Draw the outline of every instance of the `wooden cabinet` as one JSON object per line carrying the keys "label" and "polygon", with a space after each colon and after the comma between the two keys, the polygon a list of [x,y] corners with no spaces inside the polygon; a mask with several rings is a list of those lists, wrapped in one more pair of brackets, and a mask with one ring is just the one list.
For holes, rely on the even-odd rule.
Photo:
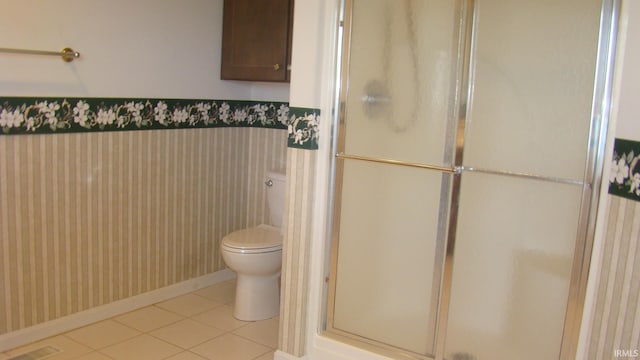
{"label": "wooden cabinet", "polygon": [[241,80],[283,82],[288,82],[290,77],[291,41],[292,37],[293,13],[294,0],[224,0],[221,71],[221,79],[228,80]]}

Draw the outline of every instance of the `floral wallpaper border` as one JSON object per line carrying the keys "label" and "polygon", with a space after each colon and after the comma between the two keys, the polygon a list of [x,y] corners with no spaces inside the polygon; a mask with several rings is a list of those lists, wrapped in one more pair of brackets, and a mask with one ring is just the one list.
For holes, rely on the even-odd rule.
{"label": "floral wallpaper border", "polygon": [[615,139],[613,158],[611,164],[611,171],[609,179],[609,194],[619,196],[633,200],[640,201],[640,142],[623,139]]}
{"label": "floral wallpaper border", "polygon": [[114,98],[37,97],[0,97],[0,135],[44,134],[86,132],[173,129],[229,127],[258,127],[280,129],[288,129],[288,146],[312,150],[317,149],[319,110],[302,108],[289,108],[289,104],[284,102],[237,101],[231,100]]}
{"label": "floral wallpaper border", "polygon": [[288,147],[312,150],[318,150],[318,129],[320,118],[320,109],[291,107],[290,110],[290,114],[288,126]]}

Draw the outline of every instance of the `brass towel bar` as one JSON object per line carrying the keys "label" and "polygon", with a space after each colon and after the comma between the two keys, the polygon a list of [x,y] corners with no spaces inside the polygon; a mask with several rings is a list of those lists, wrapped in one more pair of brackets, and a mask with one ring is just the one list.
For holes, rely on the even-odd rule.
{"label": "brass towel bar", "polygon": [[46,55],[61,56],[63,61],[67,62],[71,62],[76,58],[80,57],[80,53],[70,48],[65,48],[60,51],[52,51],[34,50],[20,49],[4,48],[0,48],[0,53],[26,54],[31,55]]}
{"label": "brass towel bar", "polygon": [[455,174],[460,174],[463,172],[472,172],[506,176],[545,181],[549,182],[583,186],[585,185],[590,188],[591,184],[580,180],[567,178],[555,177],[527,173],[510,171],[495,170],[466,166],[459,166],[451,167],[425,164],[395,160],[369,157],[356,155],[350,155],[342,153],[338,153],[334,156],[339,159],[345,159],[356,160],[395,165],[433,170]]}

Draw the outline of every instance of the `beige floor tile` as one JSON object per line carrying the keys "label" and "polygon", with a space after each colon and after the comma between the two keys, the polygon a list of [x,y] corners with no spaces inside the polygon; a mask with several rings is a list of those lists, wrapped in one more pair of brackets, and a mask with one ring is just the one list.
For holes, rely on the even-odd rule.
{"label": "beige floor tile", "polygon": [[98,352],[93,352],[82,356],[78,358],[74,358],[74,360],[112,360],[111,358]]}
{"label": "beige floor tile", "polygon": [[271,319],[253,322],[234,331],[233,333],[253,341],[272,348],[277,348],[278,344],[279,322],[279,317]]}
{"label": "beige floor tile", "polygon": [[47,357],[47,359],[56,360],[60,360],[73,359],[82,355],[93,351],[90,347],[80,344],[68,338],[63,335],[59,335],[21,347],[6,352],[12,357],[26,353],[48,346],[61,350],[61,352],[53,356]]}
{"label": "beige floor tile", "polygon": [[222,303],[229,304],[233,303],[235,300],[235,294],[236,280],[234,279],[219,283],[218,283],[202,289],[195,292],[195,294],[202,296],[208,299]]}
{"label": "beige floor tile", "polygon": [[182,349],[148,335],[144,334],[100,350],[100,352],[116,360],[130,360],[134,359],[139,360],[152,360],[163,359],[181,352]]}
{"label": "beige floor tile", "polygon": [[262,355],[272,350],[265,346],[253,342],[232,334],[226,334],[206,342],[191,349],[191,351],[208,359],[213,360],[250,360]]}
{"label": "beige floor tile", "polygon": [[238,320],[233,317],[233,307],[226,305],[219,307],[214,309],[203,313],[191,318],[206,325],[212,326],[226,331],[231,331],[246,325],[251,322],[247,322]]}
{"label": "beige floor tile", "polygon": [[0,360],[7,360],[11,357],[46,346],[62,349],[61,353],[46,359],[57,360],[153,360],[158,359],[173,360],[272,360],[277,346],[278,326],[279,318],[255,322],[244,322],[233,318],[233,302],[235,298],[235,279],[221,283],[151,306],[134,311],[19,348],[0,354]]}
{"label": "beige floor tile", "polygon": [[128,313],[114,318],[116,321],[140,331],[145,332],[151,331],[182,320],[184,317],[172,312],[153,306],[150,306],[134,311]]}
{"label": "beige floor tile", "polygon": [[168,358],[165,360],[208,360],[191,352],[186,351],[184,352],[183,352]]}
{"label": "beige floor tile", "polygon": [[78,342],[94,349],[100,349],[131,338],[140,334],[140,332],[112,320],[106,320],[66,333],[65,335]]}
{"label": "beige floor tile", "polygon": [[255,360],[273,360],[274,358],[274,356],[275,350],[273,350],[256,358]]}
{"label": "beige floor tile", "polygon": [[224,332],[216,328],[205,325],[191,319],[186,319],[153,331],[149,334],[172,344],[179,346],[182,348],[187,349],[202,343],[215,337],[222,335]]}
{"label": "beige floor tile", "polygon": [[222,303],[210,300],[206,298],[191,293],[162,302],[155,305],[166,310],[185,316],[192,316],[223,305]]}

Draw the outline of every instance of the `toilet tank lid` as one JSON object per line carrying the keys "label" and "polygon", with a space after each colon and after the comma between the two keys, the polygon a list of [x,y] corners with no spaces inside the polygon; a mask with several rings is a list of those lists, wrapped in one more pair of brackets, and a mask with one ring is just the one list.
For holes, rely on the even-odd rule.
{"label": "toilet tank lid", "polygon": [[222,245],[233,248],[242,249],[262,249],[282,246],[282,238],[279,227],[262,224],[255,227],[241,230],[230,233],[223,238]]}

